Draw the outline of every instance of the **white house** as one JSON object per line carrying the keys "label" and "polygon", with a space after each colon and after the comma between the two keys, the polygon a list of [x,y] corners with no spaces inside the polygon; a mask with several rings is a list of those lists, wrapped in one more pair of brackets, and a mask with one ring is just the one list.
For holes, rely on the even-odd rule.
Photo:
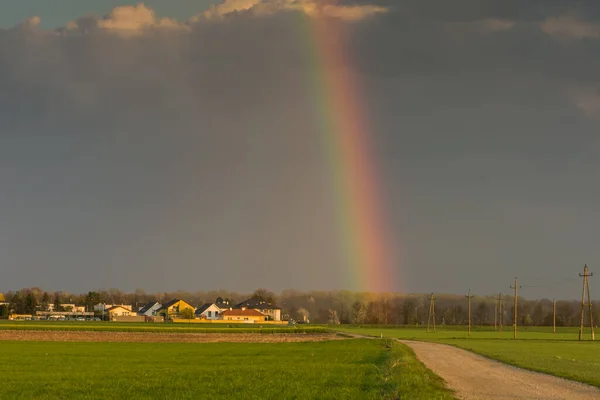
{"label": "white house", "polygon": [[140,316],[156,316],[156,311],[162,307],[162,304],[158,302],[154,301],[155,302],[150,302],[145,305],[141,308],[139,309],[137,314]]}
{"label": "white house", "polygon": [[195,317],[201,319],[214,320],[219,319],[222,309],[218,307],[215,303],[207,303],[195,310]]}

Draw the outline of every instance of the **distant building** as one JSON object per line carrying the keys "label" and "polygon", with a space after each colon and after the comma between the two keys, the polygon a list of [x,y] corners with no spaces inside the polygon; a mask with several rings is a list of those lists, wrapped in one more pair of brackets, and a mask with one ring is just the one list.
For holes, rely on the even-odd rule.
{"label": "distant building", "polygon": [[229,309],[233,307],[228,299],[224,299],[220,297],[219,297],[216,299],[214,304],[222,311],[228,310]]}
{"label": "distant building", "polygon": [[52,312],[60,312],[58,311],[72,312],[81,313],[86,311],[85,306],[78,306],[74,304],[69,303],[61,304],[60,305],[61,310],[56,310],[54,305],[55,304],[51,303],[47,305],[47,311]]}
{"label": "distant building", "polygon": [[193,313],[195,310],[195,308],[186,302],[180,299],[175,299],[163,305],[158,309],[156,311],[156,315],[163,315],[167,319],[175,318],[179,318],[181,313],[185,309],[191,309]]}
{"label": "distant building", "polygon": [[247,323],[253,323],[258,322],[265,321],[269,318],[257,310],[243,307],[238,309],[233,309],[227,310],[221,313],[220,319],[224,320],[233,321],[237,321]]}
{"label": "distant building", "polygon": [[195,317],[199,319],[214,320],[219,319],[220,315],[224,310],[219,307],[214,303],[207,303],[197,309],[195,313]]}
{"label": "distant building", "polygon": [[109,308],[107,308],[104,312],[106,313],[110,320],[112,320],[116,317],[123,316],[127,316],[136,315],[136,313],[133,313],[130,308],[127,308],[123,306],[119,305],[117,306],[113,306]]}
{"label": "distant building", "polygon": [[137,314],[141,316],[156,316],[156,312],[162,307],[162,304],[158,302],[154,301],[148,303],[139,309]]}
{"label": "distant building", "polygon": [[100,303],[93,306],[93,311],[101,313],[106,311],[108,309],[113,307],[118,306],[125,308],[131,311],[133,310],[132,305],[116,304],[110,304]]}
{"label": "distant building", "polygon": [[234,306],[235,310],[236,309],[244,308],[256,310],[265,315],[271,320],[280,321],[281,319],[281,308],[261,300],[253,299],[248,299]]}

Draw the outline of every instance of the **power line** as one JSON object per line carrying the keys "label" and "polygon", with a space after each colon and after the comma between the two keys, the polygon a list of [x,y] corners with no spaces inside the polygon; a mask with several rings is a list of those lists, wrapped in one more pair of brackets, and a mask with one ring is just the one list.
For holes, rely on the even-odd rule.
{"label": "power line", "polygon": [[556,281],[554,281],[550,283],[541,284],[527,285],[523,285],[520,287],[529,288],[541,288],[555,286],[561,285],[568,282],[574,282],[578,281],[578,278],[568,277],[570,278],[566,278]]}

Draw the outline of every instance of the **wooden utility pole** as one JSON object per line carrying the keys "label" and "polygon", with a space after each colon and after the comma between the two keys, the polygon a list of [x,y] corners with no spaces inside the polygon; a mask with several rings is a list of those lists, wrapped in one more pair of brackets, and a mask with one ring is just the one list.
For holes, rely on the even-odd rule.
{"label": "wooden utility pole", "polygon": [[496,300],[495,304],[494,315],[494,329],[496,332],[497,328],[498,310],[498,303]]}
{"label": "wooden utility pole", "polygon": [[[584,314],[586,304],[589,307],[589,316],[591,331],[591,338],[595,341],[594,332],[591,296],[590,297],[589,282],[588,278],[594,275],[589,273],[587,265],[584,265],[584,274],[579,274],[580,277],[583,277],[582,300],[581,305],[581,315],[579,335],[579,341],[583,340]],[[585,296],[587,290],[587,303],[585,303]]]}
{"label": "wooden utility pole", "polygon": [[517,279],[515,276],[515,281],[514,288],[512,285],[511,288],[514,289],[514,314],[513,316],[514,320],[513,322],[514,338],[515,340],[517,336],[517,328],[518,320],[517,322],[518,315],[517,311],[518,301],[518,288],[519,288]]}
{"label": "wooden utility pole", "polygon": [[556,301],[557,300],[553,299],[553,331],[555,334],[556,330]]}
{"label": "wooden utility pole", "polygon": [[430,306],[428,319],[427,332],[429,332],[430,325],[430,321],[432,321],[433,329],[434,333],[436,328],[435,317],[435,298],[433,292],[430,297]]}
{"label": "wooden utility pole", "polygon": [[468,300],[468,336],[470,339],[471,333],[471,300],[474,296],[471,295],[471,291],[469,288],[468,293],[469,294],[465,296]]}
{"label": "wooden utility pole", "polygon": [[502,329],[503,323],[503,311],[504,313],[503,306],[502,297],[501,293],[499,293],[498,298],[499,317],[499,331],[503,330]]}

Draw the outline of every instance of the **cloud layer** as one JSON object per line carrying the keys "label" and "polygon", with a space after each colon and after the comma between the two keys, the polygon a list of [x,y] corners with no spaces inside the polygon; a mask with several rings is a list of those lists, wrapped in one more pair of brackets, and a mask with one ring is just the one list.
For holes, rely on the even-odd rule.
{"label": "cloud layer", "polygon": [[[0,259],[13,286],[29,286],[32,274],[55,288],[76,289],[90,281],[99,287],[145,288],[149,290],[221,287],[240,291],[260,287],[335,288],[357,286],[344,263],[336,197],[326,126],[334,109],[322,78],[343,70],[353,75],[383,182],[384,214],[393,230],[388,237],[398,256],[398,289],[462,291],[464,282],[453,270],[477,280],[483,258],[493,265],[489,268],[513,276],[522,266],[557,263],[569,263],[574,258],[600,256],[588,238],[594,236],[596,186],[600,105],[600,7],[597,2],[473,0],[375,1],[228,0],[184,21],[159,15],[143,4],[119,7],[103,17],[83,16],[56,30],[42,30],[37,16],[0,33],[0,181],[5,195],[0,213]],[[328,72],[315,50],[320,40],[312,23],[318,17],[338,36],[339,63]],[[436,278],[423,287],[418,273],[430,267]]]}

